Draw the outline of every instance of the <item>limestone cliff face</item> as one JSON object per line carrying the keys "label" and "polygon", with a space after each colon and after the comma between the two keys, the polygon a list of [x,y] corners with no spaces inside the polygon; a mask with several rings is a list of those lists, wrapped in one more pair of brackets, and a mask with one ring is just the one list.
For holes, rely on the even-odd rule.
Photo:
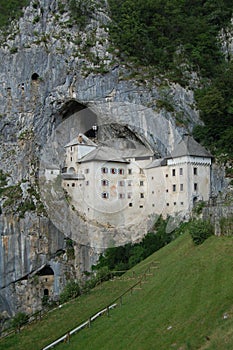
{"label": "limestone cliff face", "polygon": [[[195,106],[192,88],[187,89],[155,76],[150,78],[142,72],[136,72],[125,63],[121,63],[111,48],[108,37],[108,28],[109,18],[107,5],[101,0],[83,30],[72,24],[69,12],[61,6],[62,1],[40,0],[25,8],[23,17],[17,22],[12,23],[10,33],[5,39],[2,34],[0,53],[0,144],[1,168],[12,191],[1,194],[0,203],[1,207],[0,224],[1,239],[0,244],[0,309],[13,313],[19,310],[32,311],[39,307],[44,289],[37,284],[33,290],[33,276],[46,265],[52,267],[54,275],[53,295],[58,295],[64,285],[67,276],[76,276],[84,270],[88,270],[101,250],[112,244],[121,244],[138,239],[144,235],[149,224],[130,228],[127,232],[86,222],[84,218],[71,216],[65,209],[64,196],[54,187],[47,188],[40,180],[44,162],[60,166],[63,155],[63,146],[79,131],[86,131],[95,123],[105,127],[101,137],[112,137],[113,129],[108,125],[115,125],[115,134],[124,132],[133,134],[156,153],[163,155],[172,150],[185,130],[191,131],[193,126],[200,121]],[[75,259],[69,261],[65,252],[65,237],[71,237],[74,242]],[[172,113],[162,107],[168,104],[172,106]],[[22,297],[26,292],[27,298]],[[141,80],[137,79],[140,74]]]}

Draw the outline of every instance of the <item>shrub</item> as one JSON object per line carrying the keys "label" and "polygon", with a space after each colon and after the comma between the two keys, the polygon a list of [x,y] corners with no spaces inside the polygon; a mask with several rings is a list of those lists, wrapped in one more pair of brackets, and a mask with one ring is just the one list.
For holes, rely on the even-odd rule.
{"label": "shrub", "polygon": [[197,220],[191,221],[188,227],[188,230],[190,234],[195,245],[199,245],[203,243],[207,238],[214,234],[214,229],[212,225],[209,221]]}
{"label": "shrub", "polygon": [[20,328],[28,322],[28,318],[29,318],[25,313],[21,312],[20,312],[16,314],[12,320],[12,326],[13,328],[18,330],[19,332],[20,330]]}
{"label": "shrub", "polygon": [[73,280],[70,280],[67,284],[64,289],[60,295],[60,302],[62,303],[66,302],[70,299],[74,298],[80,295],[80,291],[79,284]]}

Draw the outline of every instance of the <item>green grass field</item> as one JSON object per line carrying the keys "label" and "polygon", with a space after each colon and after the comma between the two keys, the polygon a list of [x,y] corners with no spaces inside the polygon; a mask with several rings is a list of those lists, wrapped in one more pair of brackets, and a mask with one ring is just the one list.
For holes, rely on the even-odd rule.
{"label": "green grass field", "polygon": [[[192,349],[211,349],[222,350],[233,349],[233,237],[211,237],[200,246],[194,246],[189,236],[184,235],[154,254],[134,268],[137,274],[144,272],[149,263],[153,261],[159,261],[159,268],[151,270],[153,272],[142,285],[142,289],[137,289],[123,297],[123,304],[110,312],[110,316],[103,315],[91,324],[91,328],[86,328],[71,337],[69,344],[62,343],[55,348],[59,350],[66,349],[72,350],[121,349],[143,350],[150,349],[162,350],[173,349],[181,350]],[[19,334],[6,338],[0,342],[0,349],[12,349],[16,350],[27,349],[37,350],[48,344],[68,331],[111,302],[131,285],[135,283],[135,280],[118,281],[108,281],[87,295],[83,296],[59,309],[48,314],[46,318],[34,325],[27,327]],[[131,276],[133,272],[126,273]]]}

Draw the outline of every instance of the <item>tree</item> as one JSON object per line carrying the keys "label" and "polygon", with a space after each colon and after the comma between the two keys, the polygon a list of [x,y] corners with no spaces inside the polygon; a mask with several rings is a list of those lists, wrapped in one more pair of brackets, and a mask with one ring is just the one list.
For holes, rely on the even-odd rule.
{"label": "tree", "polygon": [[29,316],[22,312],[20,312],[16,314],[12,320],[12,327],[17,330],[20,331],[20,328],[28,322]]}

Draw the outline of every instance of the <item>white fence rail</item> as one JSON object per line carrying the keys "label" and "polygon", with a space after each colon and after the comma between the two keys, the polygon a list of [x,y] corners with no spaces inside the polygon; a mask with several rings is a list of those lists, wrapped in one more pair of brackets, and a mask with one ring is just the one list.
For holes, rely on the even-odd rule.
{"label": "white fence rail", "polygon": [[68,336],[69,336],[75,333],[88,325],[97,318],[106,312],[107,312],[111,309],[115,308],[117,305],[117,303],[115,303],[103,309],[91,317],[86,321],[77,327],[72,330],[68,332],[64,335],[52,343],[43,348],[42,350],[47,350],[52,348],[58,344],[59,343],[66,340]]}

